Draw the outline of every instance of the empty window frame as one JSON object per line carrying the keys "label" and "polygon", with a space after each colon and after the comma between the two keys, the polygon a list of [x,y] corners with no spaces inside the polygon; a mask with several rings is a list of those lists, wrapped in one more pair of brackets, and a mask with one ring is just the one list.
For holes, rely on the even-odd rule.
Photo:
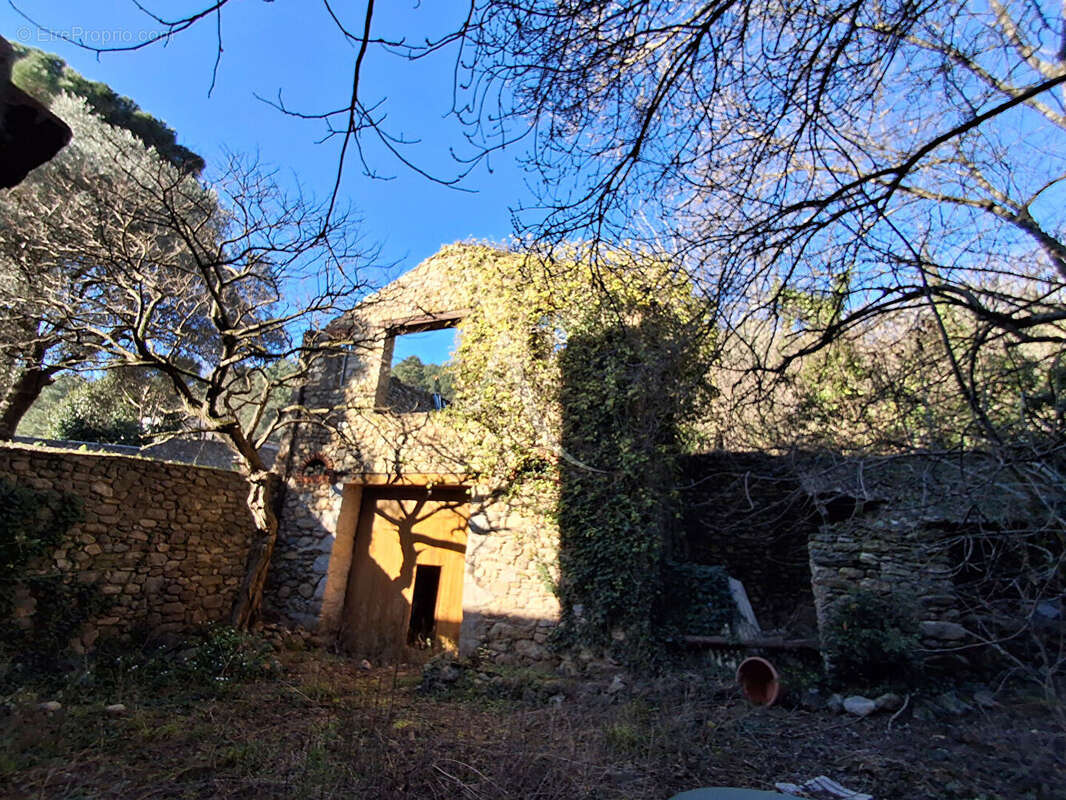
{"label": "empty window frame", "polygon": [[452,358],[457,342],[457,325],[462,317],[457,312],[430,316],[391,325],[384,349],[382,369],[375,401],[378,407],[396,413],[428,412],[442,409],[451,404],[454,396],[454,376]]}

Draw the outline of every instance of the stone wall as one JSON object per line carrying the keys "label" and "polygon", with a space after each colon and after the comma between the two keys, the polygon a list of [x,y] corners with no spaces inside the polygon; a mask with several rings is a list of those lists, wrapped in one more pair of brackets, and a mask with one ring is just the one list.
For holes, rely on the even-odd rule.
{"label": "stone wall", "polygon": [[810,460],[800,471],[802,483],[822,513],[825,522],[809,540],[811,576],[819,622],[823,627],[835,601],[844,594],[862,590],[914,604],[924,649],[932,651],[974,643],[966,632],[957,575],[962,567],[961,554],[952,548],[968,534],[981,534],[981,526],[1046,525],[1052,522],[1027,480],[993,457],[974,452],[963,454],[950,452]]}
{"label": "stone wall", "polygon": [[820,627],[824,625],[836,601],[847,594],[861,590],[914,606],[917,613],[924,647],[935,648],[955,645],[966,635],[960,625],[952,574],[954,568],[942,543],[943,531],[907,516],[875,512],[869,515],[821,526],[811,537],[809,547],[813,592]]}
{"label": "stone wall", "polygon": [[353,319],[341,321],[362,331],[368,341],[361,349],[322,364],[302,390],[302,402],[309,407],[335,410],[331,427],[298,426],[280,455],[286,480],[280,532],[266,597],[268,611],[328,635],[339,630],[362,487],[386,484],[430,484],[466,487],[471,497],[463,595],[463,621],[459,648],[465,655],[482,646],[499,663],[532,664],[553,661],[544,646],[548,632],[558,621],[560,609],[547,578],[557,564],[557,530],[521,517],[494,489],[469,480],[468,448],[459,434],[440,422],[440,414],[420,410],[401,414],[388,401],[393,337],[412,321],[425,325],[436,316],[447,326],[478,303],[478,287],[468,279],[470,259],[510,258],[509,254],[483,246],[449,246],[363,303]]}
{"label": "stone wall", "polygon": [[698,563],[724,566],[731,576],[742,582],[763,631],[780,631],[792,638],[805,638],[817,632],[808,553],[808,537],[819,528],[820,517],[799,483],[789,459],[766,454],[718,452],[686,457],[683,462],[682,497],[683,510],[682,527],[687,557]]}
{"label": "stone wall", "polygon": [[[119,634],[142,627],[155,634],[185,630],[209,621],[227,619],[244,570],[253,524],[245,505],[246,484],[238,473],[110,454],[84,453],[11,444],[0,446],[0,478],[31,489],[70,493],[82,499],[84,520],[72,528],[43,569],[59,571],[74,581],[96,584],[112,606],[85,626],[80,639],[72,644],[77,651],[92,646],[98,637]],[[22,606],[17,613],[26,625],[32,625],[32,607]]]}
{"label": "stone wall", "polygon": [[[388,484],[461,486],[471,497],[460,649],[466,653],[479,649],[500,663],[545,663],[553,660],[543,646],[561,611],[550,584],[558,565],[558,531],[552,524],[525,518],[502,487],[479,485],[471,479],[471,447],[446,422],[449,414],[420,411],[400,414],[388,401],[394,336],[410,326],[452,325],[464,312],[493,313],[493,303],[471,279],[470,261],[497,260],[501,269],[513,268],[510,254],[484,247],[450,246],[368,299],[353,316],[336,323],[362,332],[364,346],[320,365],[300,394],[306,407],[332,410],[331,425],[296,427],[279,456],[286,482],[280,534],[266,601],[273,612],[329,635],[341,628],[344,599],[363,487]],[[909,464],[893,458],[876,467],[845,457],[829,463],[797,456],[798,461],[761,454],[730,454],[697,456],[687,463],[690,510],[683,522],[690,556],[704,563],[722,563],[745,584],[763,626],[802,636],[823,623],[836,598],[858,589],[916,598],[921,613],[922,631],[929,646],[954,641],[959,632],[949,557],[937,545],[936,522],[963,519],[958,488],[972,485],[958,467],[918,459]],[[867,505],[867,514],[835,516],[824,524],[821,513],[840,498]],[[873,513],[877,503],[897,509],[908,503],[910,514]]]}

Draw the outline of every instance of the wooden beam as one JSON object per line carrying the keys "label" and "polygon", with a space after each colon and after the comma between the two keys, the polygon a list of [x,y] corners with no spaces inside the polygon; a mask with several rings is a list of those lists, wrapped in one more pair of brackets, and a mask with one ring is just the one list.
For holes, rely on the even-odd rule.
{"label": "wooden beam", "polygon": [[723,636],[709,636],[687,635],[682,638],[686,643],[701,646],[747,649],[807,649],[820,650],[820,645],[818,639],[802,639],[764,638],[745,641],[739,641]]}
{"label": "wooden beam", "polygon": [[384,326],[388,333],[393,336],[408,333],[414,333],[456,327],[460,321],[470,313],[469,308],[451,311],[437,312],[390,320],[385,322]]}

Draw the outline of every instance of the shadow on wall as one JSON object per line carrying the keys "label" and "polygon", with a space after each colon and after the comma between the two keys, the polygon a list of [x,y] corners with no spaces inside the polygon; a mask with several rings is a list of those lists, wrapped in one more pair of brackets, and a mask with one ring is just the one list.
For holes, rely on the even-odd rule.
{"label": "shadow on wall", "polygon": [[457,651],[462,620],[462,594],[466,546],[468,503],[466,490],[455,488],[396,487],[364,487],[356,530],[339,640],[348,651],[378,659],[393,660],[406,656],[408,649]]}
{"label": "shadow on wall", "polygon": [[572,334],[560,356],[563,456],[560,462],[559,526],[560,530],[560,596],[563,603],[563,636],[576,635],[577,641],[610,646],[625,642],[624,649],[632,654],[638,641],[650,645],[657,639],[665,561],[674,556],[673,523],[676,507],[678,428],[679,394],[671,374],[673,336],[650,314],[634,326],[616,322],[599,331]]}
{"label": "shadow on wall", "polygon": [[723,565],[731,576],[743,582],[763,629],[780,630],[796,637],[811,636],[817,632],[808,543],[811,535],[817,532],[822,520],[808,493],[802,487],[791,458],[759,453],[719,452],[686,456],[682,461],[682,529],[688,554],[697,563]]}

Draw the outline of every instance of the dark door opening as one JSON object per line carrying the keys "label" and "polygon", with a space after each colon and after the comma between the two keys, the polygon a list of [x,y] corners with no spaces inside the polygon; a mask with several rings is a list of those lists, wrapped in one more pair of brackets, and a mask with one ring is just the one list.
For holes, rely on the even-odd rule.
{"label": "dark door opening", "polygon": [[407,637],[407,645],[419,648],[427,648],[433,645],[436,622],[436,606],[441,573],[441,566],[417,565],[414,583],[409,627]]}

